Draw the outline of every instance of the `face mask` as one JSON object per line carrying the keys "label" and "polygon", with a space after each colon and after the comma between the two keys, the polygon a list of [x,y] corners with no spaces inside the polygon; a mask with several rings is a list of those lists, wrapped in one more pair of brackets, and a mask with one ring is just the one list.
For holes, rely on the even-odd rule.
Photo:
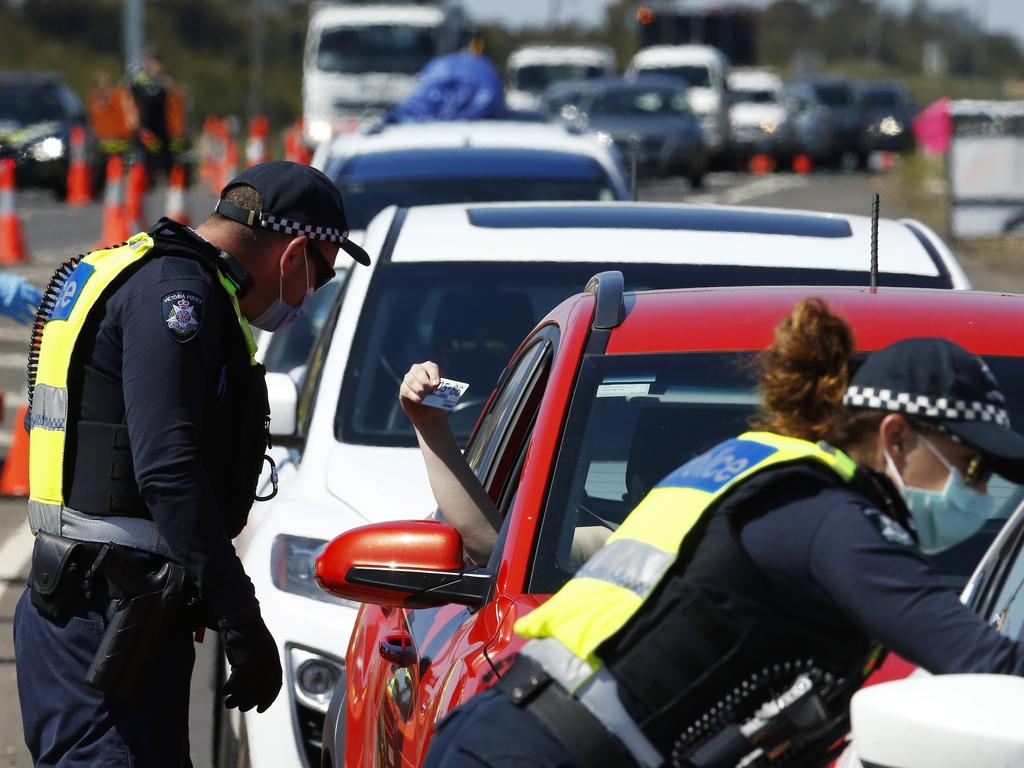
{"label": "face mask", "polygon": [[298,307],[293,307],[283,300],[283,274],[280,278],[279,297],[268,308],[257,317],[249,322],[250,324],[262,330],[273,332],[285,328],[303,315],[306,311],[314,290],[309,284],[308,271],[308,259],[304,250],[304,261],[307,290]]}
{"label": "face mask", "polygon": [[992,497],[968,487],[962,476],[928,440],[919,435],[923,443],[950,472],[942,492],[923,489],[906,485],[899,474],[893,461],[886,451],[885,458],[888,467],[910,512],[918,535],[920,549],[927,554],[935,554],[946,550],[965,540],[978,531],[992,512],[994,503]]}

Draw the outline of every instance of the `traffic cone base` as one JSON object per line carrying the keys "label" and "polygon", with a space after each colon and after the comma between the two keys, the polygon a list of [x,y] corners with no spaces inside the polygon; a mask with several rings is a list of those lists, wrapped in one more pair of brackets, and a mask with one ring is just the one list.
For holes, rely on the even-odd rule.
{"label": "traffic cone base", "polygon": [[191,225],[188,214],[186,196],[186,177],[185,168],[180,165],[174,165],[169,175],[166,209],[167,217],[187,226]]}
{"label": "traffic cone base", "polygon": [[107,181],[104,199],[103,226],[99,241],[94,248],[98,249],[125,242],[131,235],[125,213],[123,195],[123,158],[118,155],[113,155],[108,159],[107,168]]}
{"label": "traffic cone base", "polygon": [[756,154],[750,160],[748,164],[749,169],[753,174],[762,175],[770,173],[775,170],[775,162],[773,158],[766,154]]}
{"label": "traffic cone base", "polygon": [[813,165],[810,157],[805,154],[798,154],[793,158],[792,165],[793,171],[798,174],[809,174]]}
{"label": "traffic cone base", "polygon": [[0,496],[28,496],[30,491],[29,478],[29,436],[24,427],[27,405],[23,405],[18,409],[14,422],[12,432],[12,442],[0,476]]}

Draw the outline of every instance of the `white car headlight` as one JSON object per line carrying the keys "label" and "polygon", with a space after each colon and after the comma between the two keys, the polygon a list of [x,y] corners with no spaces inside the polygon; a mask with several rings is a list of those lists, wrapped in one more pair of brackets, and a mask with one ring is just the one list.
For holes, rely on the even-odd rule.
{"label": "white car headlight", "polygon": [[48,137],[31,145],[28,151],[32,158],[40,162],[44,162],[57,159],[63,156],[65,148],[64,143],[60,138],[54,137]]}
{"label": "white car headlight", "polygon": [[321,143],[330,139],[332,134],[332,128],[330,122],[325,119],[314,119],[309,122],[307,131],[310,138],[316,143]]}
{"label": "white car headlight", "polygon": [[904,130],[903,124],[893,116],[888,116],[880,121],[878,129],[881,134],[892,137],[898,136],[902,134]]}
{"label": "white car headlight", "polygon": [[773,119],[765,119],[767,120],[762,120],[759,126],[764,133],[773,134],[780,128],[780,122]]}
{"label": "white car headlight", "polygon": [[597,131],[594,135],[595,141],[603,146],[608,147],[612,146],[614,143],[613,137],[608,133],[604,131]]}
{"label": "white car headlight", "polygon": [[322,552],[329,542],[323,539],[302,537],[286,534],[278,534],[274,539],[271,552],[271,575],[274,586],[285,592],[316,600],[356,608],[360,607],[358,603],[334,596],[322,590],[313,578],[314,563],[317,556]]}

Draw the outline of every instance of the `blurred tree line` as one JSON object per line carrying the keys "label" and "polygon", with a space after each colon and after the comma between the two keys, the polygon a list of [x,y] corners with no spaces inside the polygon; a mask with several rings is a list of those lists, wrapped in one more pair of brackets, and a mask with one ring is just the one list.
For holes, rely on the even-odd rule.
{"label": "blurred tree line", "polygon": [[[1014,95],[1009,89],[1024,76],[1024,52],[1009,34],[984,32],[969,12],[934,8],[925,0],[916,0],[907,12],[897,10],[878,0],[774,0],[760,14],[758,33],[760,60],[791,75],[810,65],[826,72],[907,79],[920,104],[940,95],[986,97]],[[302,56],[309,0],[150,0],[146,3],[145,40],[163,62],[169,75],[188,90],[194,125],[208,114],[245,116],[248,105],[253,10],[258,5],[265,9],[263,109],[275,127],[282,127],[300,114]],[[58,72],[84,97],[101,71],[118,81],[122,76],[121,0],[24,0],[16,3],[0,3],[0,28],[4,29],[0,55],[1,69],[44,69]],[[509,28],[494,24],[484,25],[490,55],[500,68],[514,48],[530,42],[602,43],[614,48],[623,67],[636,50],[638,0],[611,0],[602,19],[593,25],[563,24]],[[463,0],[464,7],[472,15],[472,0]],[[924,72],[930,54],[931,72]]]}

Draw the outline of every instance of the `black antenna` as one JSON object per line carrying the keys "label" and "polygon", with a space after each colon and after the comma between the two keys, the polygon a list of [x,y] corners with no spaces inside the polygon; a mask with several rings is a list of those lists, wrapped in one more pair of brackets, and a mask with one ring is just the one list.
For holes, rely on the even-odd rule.
{"label": "black antenna", "polygon": [[878,288],[878,232],[880,201],[879,195],[876,191],[873,195],[871,218],[871,239],[870,248],[871,252],[870,271],[870,286],[873,291]]}

